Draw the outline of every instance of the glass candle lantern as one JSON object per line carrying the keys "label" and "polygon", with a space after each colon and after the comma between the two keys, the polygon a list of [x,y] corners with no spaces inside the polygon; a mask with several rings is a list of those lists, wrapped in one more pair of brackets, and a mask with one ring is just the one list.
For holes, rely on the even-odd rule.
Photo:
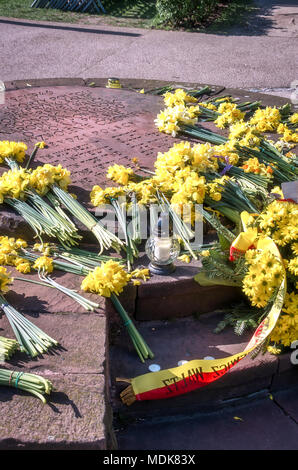
{"label": "glass candle lantern", "polygon": [[149,269],[151,273],[161,275],[166,275],[173,272],[175,269],[174,261],[178,256],[180,252],[180,245],[177,239],[173,238],[172,234],[168,228],[168,213],[162,213],[158,220],[156,227],[155,227],[151,236],[147,241],[145,247],[146,253],[150,260]]}

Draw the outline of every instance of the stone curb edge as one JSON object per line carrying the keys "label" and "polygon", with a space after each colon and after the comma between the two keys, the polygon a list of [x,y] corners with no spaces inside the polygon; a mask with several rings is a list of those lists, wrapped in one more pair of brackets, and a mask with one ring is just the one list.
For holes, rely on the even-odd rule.
{"label": "stone curb edge", "polygon": [[[31,87],[67,86],[105,87],[105,88],[110,77],[90,78],[85,79],[77,77],[62,77],[60,78],[25,79],[21,80],[9,81],[4,81],[5,89],[7,91],[22,89],[27,89]],[[141,79],[119,78],[121,84],[124,89],[134,88],[132,89],[152,88],[166,86],[170,84],[176,86],[180,84],[187,87],[197,87],[207,85],[191,82],[180,82],[155,80]],[[219,93],[225,89],[223,86],[209,85],[211,88],[214,94]]]}

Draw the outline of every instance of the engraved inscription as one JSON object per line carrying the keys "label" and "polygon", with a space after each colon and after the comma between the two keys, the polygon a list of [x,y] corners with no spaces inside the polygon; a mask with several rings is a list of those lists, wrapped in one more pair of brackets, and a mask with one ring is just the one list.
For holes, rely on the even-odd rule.
{"label": "engraved inscription", "polygon": [[[105,185],[110,183],[105,178],[107,167],[115,163],[131,166],[132,157],[138,157],[141,166],[152,168],[158,152],[168,150],[174,141],[172,137],[159,133],[154,124],[154,120],[162,105],[162,100],[158,97],[139,94],[131,91],[101,89],[103,88],[90,89],[82,87],[50,87],[31,90],[16,90],[7,92],[5,104],[0,107],[0,140],[23,140],[27,145],[30,154],[36,142],[44,140],[49,148],[39,150],[34,165],[46,163],[56,164],[60,163],[70,170],[75,193],[78,187],[84,188],[88,193],[95,184]],[[87,201],[88,197],[84,194],[83,198]]]}

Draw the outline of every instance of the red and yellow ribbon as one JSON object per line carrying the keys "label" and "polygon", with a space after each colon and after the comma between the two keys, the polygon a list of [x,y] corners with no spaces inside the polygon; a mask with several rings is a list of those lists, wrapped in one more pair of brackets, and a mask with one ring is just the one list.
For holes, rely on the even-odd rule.
{"label": "red and yellow ribbon", "polygon": [[[270,334],[274,328],[278,319],[283,306],[286,292],[286,274],[283,268],[283,278],[277,293],[276,298],[268,314],[260,324],[254,333],[251,339],[244,350],[237,354],[220,359],[213,359],[208,360],[204,359],[192,360],[178,367],[163,370],[156,372],[148,373],[128,380],[131,384],[120,395],[123,402],[129,405],[136,401],[163,399],[178,396],[196,390],[217,380],[222,377],[233,367],[237,364],[257,347],[263,343]],[[248,229],[247,231],[242,233],[234,242],[234,246],[244,252],[253,245],[259,250],[268,250],[280,259],[283,267],[282,259],[278,249],[273,240],[268,237],[256,241],[257,237],[257,231]],[[245,220],[245,214],[243,214],[243,223]]]}

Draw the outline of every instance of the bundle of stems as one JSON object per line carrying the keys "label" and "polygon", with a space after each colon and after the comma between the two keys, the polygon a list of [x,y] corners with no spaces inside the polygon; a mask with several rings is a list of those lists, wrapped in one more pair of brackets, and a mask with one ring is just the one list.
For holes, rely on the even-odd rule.
{"label": "bundle of stems", "polygon": [[287,125],[287,127],[291,130],[295,132],[295,131],[297,128],[297,123],[292,123],[290,119],[290,117],[287,118],[282,120],[282,123]]}
{"label": "bundle of stems", "polygon": [[131,196],[132,219],[132,223],[131,238],[136,245],[141,243],[141,237],[142,239],[141,232],[141,226],[140,211],[140,207],[137,201],[137,199],[135,193],[132,193]]}
{"label": "bundle of stems", "polygon": [[94,311],[94,309],[99,307],[99,304],[91,301],[85,298],[78,294],[76,290],[70,289],[63,286],[55,281],[47,274],[41,271],[38,272],[41,282],[35,280],[24,278],[19,277],[15,277],[14,279],[26,282],[28,282],[56,289],[62,292],[74,300],[78,303],[83,306],[84,309],[90,311]]}
{"label": "bundle of stems", "polygon": [[[43,285],[49,287],[55,288],[70,297],[81,305],[88,311],[94,311],[94,308],[98,308],[99,304],[91,301],[78,294],[76,290],[70,289],[63,286],[55,281],[43,270],[39,270],[38,273],[39,277],[42,282],[31,279],[16,277],[15,279],[36,284]],[[56,268],[62,264],[65,272],[72,272],[75,274],[88,274],[89,270],[84,264],[84,266],[76,261],[73,261],[73,264],[68,263],[64,263],[56,259],[53,263],[54,268]],[[31,262],[35,262],[39,257],[37,254],[29,252],[28,250],[22,249],[20,252],[24,258]],[[93,270],[93,267],[88,268]]]}
{"label": "bundle of stems", "polygon": [[46,236],[56,238],[56,236],[59,240],[59,233],[57,230],[45,216],[31,206],[27,202],[14,198],[5,198],[4,201],[7,205],[11,206],[15,211],[19,213],[30,226],[35,233],[36,237],[43,243],[42,236]]}
{"label": "bundle of stems", "polygon": [[[281,119],[281,120],[283,123],[287,123],[287,122],[292,114],[293,114],[291,106],[291,105],[289,102],[284,105],[278,108],[280,113]],[[297,128],[297,124],[295,127]]]}
{"label": "bundle of stems", "polygon": [[153,353],[145,341],[136,328],[132,321],[130,317],[123,307],[118,298],[113,292],[111,295],[111,300],[123,321],[137,353],[141,361],[141,362],[145,363],[145,359],[151,358],[149,359],[155,358]]}
{"label": "bundle of stems", "polygon": [[206,195],[204,200],[205,206],[209,207],[215,211],[219,212],[220,214],[236,224],[237,225],[239,224],[241,220],[239,211],[220,201],[219,202],[215,201],[207,195]]}
{"label": "bundle of stems", "polygon": [[[238,176],[236,181],[230,180],[226,181],[222,187],[221,197],[220,201],[215,201],[207,194],[205,195],[204,202],[205,205],[219,212],[237,225],[240,223],[240,214],[242,211],[246,211],[250,213],[258,213],[263,204],[267,198],[267,192],[263,187],[258,185],[253,181],[247,178],[241,173],[234,171]],[[206,180],[212,181],[216,174],[205,174]],[[241,170],[236,167],[232,167],[236,170]]]}
{"label": "bundle of stems", "polygon": [[158,87],[151,89],[145,91],[144,93],[146,94],[159,95],[163,95],[165,93],[173,90],[173,86],[169,85],[168,86]]}
{"label": "bundle of stems", "polygon": [[135,256],[137,258],[139,253],[135,242],[130,235],[127,225],[126,218],[126,213],[120,205],[118,201],[114,198],[110,198],[110,202],[113,207],[119,223],[121,229],[124,235],[125,239],[125,247],[126,253],[127,269],[130,273]]}
{"label": "bundle of stems", "polygon": [[250,113],[254,111],[258,108],[260,107],[261,103],[260,101],[249,102],[248,100],[248,102],[244,102],[240,103],[237,104],[237,108],[241,111]]}
{"label": "bundle of stems", "polygon": [[[20,166],[17,161],[12,158],[8,157],[6,157],[5,160],[6,164],[10,167],[11,170],[17,169],[17,171],[20,167]],[[25,169],[28,169],[31,163],[34,159],[38,150],[39,146],[37,145],[36,145],[33,150],[30,156],[25,167]]]}
{"label": "bundle of stems", "polygon": [[115,235],[109,231],[86,209],[75,199],[67,192],[62,189],[56,185],[53,185],[51,190],[61,203],[66,207],[69,212],[92,232],[97,239],[99,243],[100,247],[100,254],[106,249],[114,248],[118,253],[123,245],[121,240]]}
{"label": "bundle of stems", "polygon": [[184,222],[183,218],[178,215],[175,211],[170,203],[164,194],[157,192],[157,196],[160,205],[163,211],[165,207],[172,221],[174,230],[181,239],[183,243],[183,245],[187,248],[188,252],[192,255],[194,259],[198,259],[194,249],[192,249],[189,241],[194,238],[195,234],[188,225]]}
{"label": "bundle of stems", "polygon": [[225,95],[217,96],[219,95],[216,95],[212,96],[205,102],[210,103],[211,103],[215,105],[215,106],[219,106],[221,102],[226,101],[227,101],[228,98],[230,101],[234,101],[235,99],[230,95]]}
{"label": "bundle of stems", "polygon": [[187,90],[187,94],[196,98],[202,95],[211,93],[211,89],[210,86],[207,85],[199,89],[197,89]]}
{"label": "bundle of stems", "polygon": [[[159,87],[145,91],[145,94],[160,95],[162,95],[166,93],[174,90],[174,86],[170,85],[166,85],[168,86]],[[205,86],[200,89],[195,89],[187,90],[187,93],[192,96],[196,97],[200,96],[204,94],[208,94],[212,91],[209,85]],[[178,88],[183,88],[182,86]]]}
{"label": "bundle of stems", "polygon": [[[56,237],[63,246],[68,246],[77,245],[82,237],[78,235],[78,231],[73,223],[60,208],[56,206],[52,207],[43,200],[34,189],[26,190],[26,202],[10,198],[5,199],[5,202],[15,208],[31,226],[39,238],[43,234],[44,234],[50,237]],[[11,170],[19,170],[19,165],[14,159],[6,158],[6,162],[9,166]],[[33,151],[27,164],[26,168],[37,152],[38,146],[36,146]],[[34,211],[30,210],[30,206]]]}
{"label": "bundle of stems", "polygon": [[262,138],[260,149],[261,156],[259,159],[263,158],[265,162],[267,158],[268,163],[273,163],[274,171],[275,173],[276,169],[276,165],[280,172],[287,175],[290,180],[295,180],[298,176],[298,164],[297,160],[289,160],[283,155],[269,142]]}
{"label": "bundle of stems", "polygon": [[260,150],[253,149],[243,146],[237,146],[237,151],[239,155],[242,159],[246,159],[250,158],[257,157],[260,162],[272,167],[274,180],[278,185],[283,182],[292,181],[298,178],[298,166],[296,162],[288,159],[283,155],[273,146],[268,142],[262,139],[261,143]]}
{"label": "bundle of stems", "polygon": [[21,390],[25,391],[37,397],[46,405],[46,399],[44,395],[50,394],[53,388],[52,383],[48,380],[38,375],[25,372],[21,372],[0,368],[0,385],[14,387]]}
{"label": "bundle of stems", "polygon": [[46,194],[47,199],[51,202],[52,205],[55,209],[63,218],[64,219],[68,221],[71,226],[75,229],[77,228],[71,219],[62,208],[61,204],[57,198],[49,191]]}
{"label": "bundle of stems", "polygon": [[[232,209],[236,210],[241,213],[243,211],[254,212],[258,212],[257,208],[252,202],[245,194],[238,183],[233,181],[229,179],[222,185],[218,184],[223,188],[221,195],[221,200],[218,204],[222,203]],[[213,172],[213,174],[205,174],[206,179],[211,180],[218,178],[221,176]],[[210,202],[208,198],[208,205],[212,204],[212,199]]]}
{"label": "bundle of stems", "polygon": [[26,353],[32,357],[35,357],[47,351],[51,348],[58,345],[58,342],[49,336],[27,319],[12,306],[7,301],[0,293],[0,308],[4,311],[19,344],[21,351]]}
{"label": "bundle of stems", "polygon": [[76,263],[79,265],[83,265],[89,267],[87,268],[93,269],[101,264],[101,262],[105,262],[111,260],[116,261],[120,263],[124,263],[124,259],[111,256],[103,255],[98,255],[92,252],[86,250],[80,249],[70,249],[66,250],[61,247],[53,255],[62,259]]}
{"label": "bundle of stems", "polygon": [[78,233],[78,231],[74,224],[67,218],[58,212],[48,204],[33,190],[26,192],[27,199],[35,209],[43,215],[49,222],[56,234],[56,236],[59,241],[64,247],[69,246],[78,245],[79,241],[82,237]]}
{"label": "bundle of stems", "polygon": [[221,115],[219,112],[211,109],[205,108],[205,107],[198,104],[199,109],[200,113],[199,116],[200,120],[211,121],[213,121],[218,118],[217,117]]}
{"label": "bundle of stems", "polygon": [[[68,272],[79,275],[87,275],[89,271],[93,269],[101,264],[101,262],[105,262],[111,260],[121,263],[125,262],[120,258],[112,257],[101,255],[97,255],[93,253],[82,249],[74,248],[67,250],[62,249],[64,248],[57,247],[57,252],[53,252],[53,268],[63,271]],[[33,263],[40,257],[40,254],[35,253],[25,249],[21,249],[20,253],[22,257]],[[58,258],[60,258],[69,262],[62,261]]]}
{"label": "bundle of stems", "polygon": [[15,340],[0,336],[0,362],[2,358],[5,360],[10,358],[18,349],[18,342]]}
{"label": "bundle of stems", "polygon": [[221,145],[226,143],[227,142],[227,138],[222,136],[221,135],[208,130],[203,128],[200,126],[196,126],[188,124],[184,124],[180,123],[180,131],[181,133],[194,138],[197,139],[212,143],[215,145]]}

